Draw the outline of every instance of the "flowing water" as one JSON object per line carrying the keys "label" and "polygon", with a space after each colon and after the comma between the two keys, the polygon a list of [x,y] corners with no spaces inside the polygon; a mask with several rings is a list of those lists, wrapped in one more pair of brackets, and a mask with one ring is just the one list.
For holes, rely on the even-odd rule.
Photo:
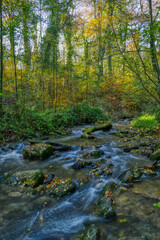
{"label": "flowing water", "polygon": [[[77,183],[77,190],[72,194],[60,199],[52,198],[45,196],[35,197],[31,197],[25,194],[20,187],[0,184],[0,240],[70,240],[75,239],[77,235],[82,233],[89,224],[94,223],[101,228],[102,235],[102,239],[111,240],[141,240],[160,240],[160,222],[159,224],[160,211],[158,207],[152,206],[156,202],[155,198],[150,198],[141,194],[141,190],[133,189],[126,191],[120,191],[117,195],[115,200],[118,219],[111,222],[94,216],[94,210],[102,192],[103,188],[107,182],[117,178],[118,175],[126,169],[136,165],[138,166],[148,164],[149,160],[123,152],[118,146],[118,139],[111,134],[114,130],[107,132],[95,132],[96,139],[86,140],[80,138],[83,128],[78,126],[72,132],[71,136],[54,138],[50,139],[55,142],[73,146],[71,151],[61,152],[44,161],[27,161],[22,158],[22,150],[28,143],[18,143],[5,149],[0,149],[0,178],[5,172],[12,171],[16,172],[29,170],[42,169],[47,172],[54,172],[55,175],[61,178],[70,178]],[[109,176],[100,175],[96,176],[89,174],[90,169],[86,168],[77,171],[71,168],[76,158],[80,157],[86,152],[90,152],[96,149],[104,150],[104,155],[98,159],[92,159],[92,161],[98,162],[103,162],[105,168],[108,164],[113,164],[113,174]],[[159,189],[160,183],[159,177],[148,181],[144,180],[141,188],[141,183],[137,183],[138,189],[145,189],[155,190],[157,198],[160,197]],[[78,183],[83,178],[89,179],[82,185]]]}

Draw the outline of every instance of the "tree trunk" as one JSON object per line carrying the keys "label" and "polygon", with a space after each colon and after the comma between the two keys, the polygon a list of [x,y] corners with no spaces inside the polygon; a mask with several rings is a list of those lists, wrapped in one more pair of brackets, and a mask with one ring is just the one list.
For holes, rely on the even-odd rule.
{"label": "tree trunk", "polygon": [[2,14],[2,0],[0,0],[0,116],[2,112],[3,100],[3,95],[2,97],[3,91],[3,29]]}
{"label": "tree trunk", "polygon": [[158,61],[156,50],[155,41],[154,24],[153,17],[152,4],[152,0],[148,0],[149,4],[149,8],[150,22],[150,45],[151,53],[152,63],[153,69],[155,73],[156,77],[157,78],[159,87],[158,91],[159,97],[160,95],[160,70],[159,66]]}

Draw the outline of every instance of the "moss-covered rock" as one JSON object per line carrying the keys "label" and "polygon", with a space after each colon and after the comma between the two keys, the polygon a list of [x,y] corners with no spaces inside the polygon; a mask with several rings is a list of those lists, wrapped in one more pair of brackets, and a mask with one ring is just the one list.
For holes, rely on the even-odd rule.
{"label": "moss-covered rock", "polygon": [[133,182],[134,178],[134,175],[132,171],[128,171],[120,177],[121,182],[124,183],[129,183]]}
{"label": "moss-covered rock", "polygon": [[152,159],[150,160],[155,160],[159,161],[160,159],[160,149],[158,149],[158,150],[152,153],[150,157]]}
{"label": "moss-covered rock", "polygon": [[100,238],[100,232],[99,228],[94,225],[93,223],[88,229],[84,235],[81,239],[82,240],[99,240]]}
{"label": "moss-covered rock", "polygon": [[107,131],[111,129],[112,128],[112,124],[109,122],[104,123],[106,124],[96,125],[92,127],[89,127],[85,128],[83,132],[84,132],[84,134],[88,135],[96,131],[101,131],[99,130],[106,131]]}
{"label": "moss-covered rock", "polygon": [[97,216],[103,217],[108,219],[112,219],[116,217],[116,213],[114,208],[113,207],[112,202],[110,198],[104,198],[98,203],[97,208]]}
{"label": "moss-covered rock", "polygon": [[51,182],[50,184],[44,185],[40,185],[37,189],[36,187],[36,191],[42,193],[40,194],[46,193],[50,195],[51,196],[62,197],[66,195],[70,194],[74,192],[76,188],[76,184],[70,179],[64,179],[54,178]]}
{"label": "moss-covered rock", "polygon": [[142,176],[142,174],[143,174],[141,169],[137,168],[135,168],[134,170],[133,168],[132,174],[133,172],[134,180],[140,180]]}
{"label": "moss-covered rock", "polygon": [[85,133],[84,132],[81,136],[82,139],[94,139],[95,137],[93,135]]}
{"label": "moss-covered rock", "polygon": [[113,204],[113,192],[117,187],[117,185],[113,182],[109,182],[111,183],[106,184],[106,186],[105,186],[103,191],[102,196],[97,206],[96,212],[97,216],[103,217],[108,219],[112,219],[116,218],[116,214]]}
{"label": "moss-covered rock", "polygon": [[91,156],[95,158],[100,158],[104,153],[105,152],[101,150],[98,150],[91,152]]}
{"label": "moss-covered rock", "polygon": [[52,155],[53,154],[53,150],[52,146],[45,144],[33,144],[35,145],[31,145],[23,149],[23,157],[26,159],[34,160],[37,159],[42,160],[46,159]]}
{"label": "moss-covered rock", "polygon": [[32,185],[36,182],[33,183],[34,176],[37,175],[35,176],[39,175],[40,171],[38,170],[31,170],[29,171],[25,171],[15,172],[17,173],[11,172],[5,173],[1,181],[6,184],[13,185],[23,185],[28,179],[28,183],[29,181],[31,186]]}

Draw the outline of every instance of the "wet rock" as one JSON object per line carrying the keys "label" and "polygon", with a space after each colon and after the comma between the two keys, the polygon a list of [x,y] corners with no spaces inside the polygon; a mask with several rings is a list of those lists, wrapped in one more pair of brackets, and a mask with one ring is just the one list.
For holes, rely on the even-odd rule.
{"label": "wet rock", "polygon": [[96,212],[97,216],[103,217],[108,219],[112,219],[116,218],[116,214],[115,210],[113,206],[113,192],[117,187],[117,185],[113,182],[111,182],[107,184],[106,185],[104,188],[102,196],[97,206]]}
{"label": "wet rock", "polygon": [[36,159],[43,160],[49,157],[53,154],[53,150],[52,146],[45,144],[33,144],[35,145],[31,145],[23,149],[23,157],[26,159],[34,160]]}
{"label": "wet rock", "polygon": [[52,141],[48,140],[49,141],[45,141],[45,145],[46,144],[53,146],[53,150],[56,151],[71,151],[72,150],[72,146],[65,145],[58,143],[56,143]]}
{"label": "wet rock", "polygon": [[81,135],[81,138],[84,139],[94,139],[96,137],[90,134],[85,133]]}
{"label": "wet rock", "polygon": [[82,240],[100,240],[100,229],[93,224],[88,228],[88,229],[84,235],[81,239]]}
{"label": "wet rock", "polygon": [[8,148],[4,147],[2,147],[2,151],[7,152],[8,152]]}
{"label": "wet rock", "polygon": [[143,173],[141,169],[137,168],[136,168],[132,170],[130,170],[128,171],[121,176],[120,179],[122,183],[132,183],[134,181],[140,180],[142,176]]}
{"label": "wet rock", "polygon": [[44,180],[44,184],[48,184],[54,179],[55,175],[51,174],[52,175],[48,176],[48,178]]}
{"label": "wet rock", "polygon": [[53,199],[49,197],[45,196],[41,196],[43,197],[40,197],[35,200],[35,204],[41,207],[44,206],[46,206],[53,202]]}
{"label": "wet rock", "polygon": [[39,172],[38,170],[31,170],[29,171],[22,171],[14,173],[12,172],[5,173],[2,179],[1,180],[2,183],[12,185],[23,185],[28,179],[28,183],[33,181],[35,175],[40,173]]}
{"label": "wet rock", "polygon": [[76,184],[70,179],[64,179],[54,178],[50,184],[46,185],[41,185],[35,190],[40,193],[41,193],[41,194],[45,192],[46,193],[50,195],[51,196],[62,197],[66,195],[70,194],[74,192],[76,188]]}
{"label": "wet rock", "polygon": [[154,170],[150,168],[146,168],[142,170],[143,176],[148,177],[152,177],[157,175],[156,171],[154,171]]}
{"label": "wet rock", "polygon": [[153,152],[153,154],[151,154],[150,158],[152,159],[150,160],[155,160],[159,161],[160,159],[160,149],[156,150],[158,151]]}
{"label": "wet rock", "polygon": [[99,125],[96,125],[92,127],[88,127],[83,130],[84,134],[90,134],[96,131],[101,131],[99,130],[107,131],[111,129],[112,128],[112,124],[109,122],[107,122],[107,123]]}
{"label": "wet rock", "polygon": [[67,145],[62,145],[62,146],[55,148],[53,148],[54,150],[59,151],[71,151],[72,149],[72,147]]}
{"label": "wet rock", "polygon": [[113,208],[111,199],[109,198],[103,198],[105,199],[101,199],[97,206],[97,216],[103,217],[108,219],[112,219],[116,217],[116,213],[114,208]]}
{"label": "wet rock", "polygon": [[152,153],[152,150],[147,149],[144,149],[140,150],[141,155],[143,156],[150,157]]}
{"label": "wet rock", "polygon": [[79,159],[75,161],[75,162],[72,166],[72,168],[76,170],[80,170],[80,169],[85,167],[93,165],[92,164],[92,162],[88,161],[84,161]]}
{"label": "wet rock", "polygon": [[137,168],[133,169],[132,171],[134,178],[134,180],[140,180],[142,176],[143,173],[141,169]]}
{"label": "wet rock", "polygon": [[111,190],[113,191],[117,189],[117,185],[112,181],[108,183],[107,183],[104,188],[103,191],[103,196],[107,195],[106,194],[106,191]]}
{"label": "wet rock", "polygon": [[95,158],[100,158],[104,153],[105,152],[101,150],[98,150],[91,152],[91,156]]}
{"label": "wet rock", "polygon": [[7,195],[10,197],[21,197],[22,195],[22,193],[18,192],[11,192]]}
{"label": "wet rock", "polygon": [[132,171],[128,171],[120,177],[121,182],[124,183],[129,183],[133,182],[134,178],[134,173],[133,175]]}
{"label": "wet rock", "polygon": [[38,144],[42,144],[43,142],[34,138],[30,139],[28,139],[28,141],[30,144],[31,145]]}
{"label": "wet rock", "polygon": [[44,183],[44,181],[45,177],[43,172],[41,171],[37,172],[34,174],[32,181],[33,179],[34,183],[33,187],[35,188]]}

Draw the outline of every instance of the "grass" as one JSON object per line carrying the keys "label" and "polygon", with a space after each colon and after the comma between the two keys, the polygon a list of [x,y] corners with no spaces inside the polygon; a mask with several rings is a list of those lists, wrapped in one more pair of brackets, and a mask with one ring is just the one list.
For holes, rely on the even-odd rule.
{"label": "grass", "polygon": [[133,120],[132,123],[133,127],[139,128],[145,130],[153,130],[160,126],[160,125],[156,119],[156,115],[153,115],[145,114]]}

